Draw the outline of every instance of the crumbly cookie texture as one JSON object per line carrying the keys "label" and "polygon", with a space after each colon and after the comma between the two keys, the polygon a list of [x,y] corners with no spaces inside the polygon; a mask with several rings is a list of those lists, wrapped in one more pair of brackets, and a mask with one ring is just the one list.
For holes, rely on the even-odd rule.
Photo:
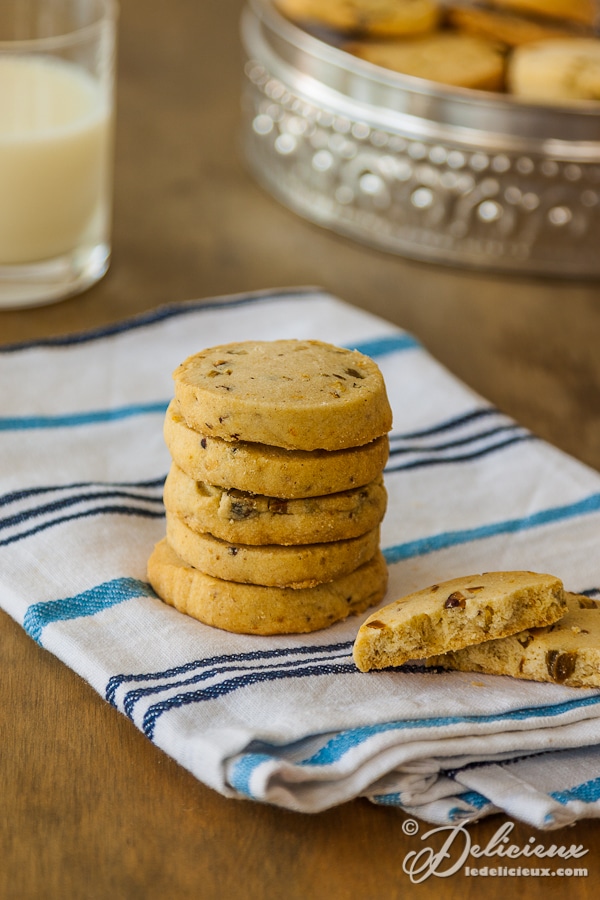
{"label": "crumbly cookie texture", "polygon": [[600,687],[600,602],[583,595],[567,593],[567,613],[555,623],[544,627],[527,629],[509,637],[490,641],[438,656],[430,657],[426,665],[455,670],[509,676],[521,679],[562,684],[573,687]]}
{"label": "crumbly cookie texture", "polygon": [[438,25],[441,15],[440,5],[433,0],[276,0],[276,5],[284,15],[301,24],[318,24],[338,31],[384,37],[419,34],[433,30]]}
{"label": "crumbly cookie texture", "polygon": [[174,372],[175,394],[181,414],[190,428],[223,440],[255,442],[295,450],[337,450],[364,445],[387,433],[391,429],[392,415],[382,374],[374,361],[360,352],[313,340],[281,340],[277,341],[238,342],[213,347],[189,357]]}
{"label": "crumbly cookie texture", "polygon": [[377,527],[381,522],[386,511],[387,495],[382,476],[359,488],[312,498],[300,498],[288,500],[232,489],[226,489],[192,479],[173,463],[165,483],[163,498],[166,509],[181,519],[192,531],[211,534],[221,540],[253,545],[271,544],[294,545],[344,540],[361,535]]}
{"label": "crumbly cookie texture", "polygon": [[360,613],[383,598],[387,584],[387,568],[382,554],[378,552],[371,560],[350,574],[331,582],[304,589],[268,587],[229,582],[214,578],[186,565],[164,539],[155,546],[148,563],[148,577],[153,588],[163,601],[184,613],[204,623],[230,632],[263,635],[313,632],[327,627],[351,615]]}
{"label": "crumbly cookie texture", "polygon": [[328,582],[351,572],[372,558],[379,549],[379,528],[374,529],[366,534],[354,538],[326,543],[286,546],[273,544],[260,546],[226,542],[207,534],[199,534],[190,530],[184,522],[167,512],[167,540],[176,553],[188,564],[207,574],[229,581],[269,586],[301,588],[312,587],[319,583]]}
{"label": "crumbly cookie texture", "polygon": [[515,49],[509,61],[507,73],[507,81],[510,92],[529,101],[554,103],[590,100],[600,100],[600,39],[590,38],[570,38],[528,44]]}
{"label": "crumbly cookie texture", "polygon": [[372,614],[360,627],[353,648],[354,661],[361,671],[401,665],[409,660],[427,658],[478,643],[511,635],[530,627],[553,624],[566,612],[566,601],[562,581],[551,575],[517,571],[485,573],[461,577],[426,588],[395,601]]}
{"label": "crumbly cookie texture", "polygon": [[427,79],[451,86],[494,91],[502,90],[504,82],[504,60],[501,44],[474,35],[440,31],[436,33],[409,40],[383,41],[360,41],[347,44],[344,48],[347,52],[376,65],[408,75]]}
{"label": "crumbly cookie texture", "polygon": [[307,498],[349,490],[369,483],[379,476],[389,456],[389,440],[387,434],[362,446],[335,451],[319,450],[314,451],[288,450],[263,443],[251,443],[243,441],[226,441],[211,435],[207,428],[203,434],[187,426],[176,402],[172,400],[164,419],[164,438],[173,460],[190,478],[227,489],[235,489],[282,499]]}

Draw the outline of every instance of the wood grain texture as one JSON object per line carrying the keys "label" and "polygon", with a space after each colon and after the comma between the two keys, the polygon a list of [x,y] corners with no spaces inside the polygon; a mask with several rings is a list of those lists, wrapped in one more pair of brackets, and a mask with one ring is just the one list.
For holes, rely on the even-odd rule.
{"label": "wood grain texture", "polygon": [[[261,191],[246,172],[238,141],[242,55],[237,31],[242,0],[121,0],[121,17],[113,264],[105,280],[79,297],[38,310],[0,313],[0,341],[7,343],[101,325],[169,302],[278,286],[317,284],[410,330],[441,362],[478,392],[541,436],[600,470],[600,285],[593,283],[499,277],[415,263],[367,249],[302,221]],[[5,614],[0,614],[0,897],[4,900],[139,900],[182,898],[265,900],[340,900],[417,898],[502,898],[507,892],[506,879],[432,878],[413,888],[401,869],[407,852],[420,848],[419,838],[403,834],[404,815],[359,801],[311,817],[218,796],[165,756],[75,674],[37,645]],[[596,897],[600,881],[600,860],[593,849],[584,860],[590,871],[588,879],[518,879],[508,887],[533,899]],[[545,846],[576,843],[594,849],[600,837],[600,824],[592,821],[538,837]],[[484,843],[506,819],[500,815],[471,828],[473,842]],[[532,831],[518,824],[510,839],[525,844]]]}

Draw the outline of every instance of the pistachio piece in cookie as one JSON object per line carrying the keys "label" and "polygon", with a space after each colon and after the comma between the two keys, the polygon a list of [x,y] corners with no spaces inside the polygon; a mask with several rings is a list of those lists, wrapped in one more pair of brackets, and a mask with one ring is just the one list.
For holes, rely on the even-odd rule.
{"label": "pistachio piece in cookie", "polygon": [[434,585],[401,598],[376,611],[360,627],[353,648],[354,661],[361,671],[398,666],[412,659],[422,659],[514,634],[528,628],[550,625],[562,617],[567,608],[563,583],[555,576],[522,571],[495,572],[465,576]]}

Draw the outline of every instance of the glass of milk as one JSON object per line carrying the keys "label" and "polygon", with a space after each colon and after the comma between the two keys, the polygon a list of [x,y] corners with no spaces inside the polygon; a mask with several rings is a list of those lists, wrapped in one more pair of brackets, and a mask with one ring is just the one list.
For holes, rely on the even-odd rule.
{"label": "glass of milk", "polygon": [[50,303],[84,290],[106,274],[110,258],[115,55],[117,0],[0,0],[0,308],[17,308]]}

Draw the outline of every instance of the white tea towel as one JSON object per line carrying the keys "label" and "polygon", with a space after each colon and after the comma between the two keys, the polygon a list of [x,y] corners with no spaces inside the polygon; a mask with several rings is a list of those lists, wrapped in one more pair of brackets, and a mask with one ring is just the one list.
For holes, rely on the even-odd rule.
{"label": "white tea towel", "polygon": [[245,339],[318,338],[371,354],[383,371],[394,413],[390,458],[386,471],[389,504],[381,539],[391,573],[386,601],[452,576],[502,569],[527,569],[553,573],[572,591],[597,595],[600,587],[600,476],[528,432],[450,375],[410,335],[317,289],[298,289],[173,305],[98,331],[0,348],[0,603],[29,635],[75,670],[162,749],[209,786],[229,797],[246,798],[312,813],[360,796],[400,807],[430,822],[468,821],[498,810],[544,829],[600,814],[600,691],[518,681],[507,678],[423,670],[417,665],[364,675],[353,666],[350,649],[363,615],[311,635],[267,637],[235,635],[207,627],[160,602],[147,583],[146,560],[165,530],[162,486],[171,461],[162,437],[163,416],[173,392],[171,373],[187,356],[209,345]]}

